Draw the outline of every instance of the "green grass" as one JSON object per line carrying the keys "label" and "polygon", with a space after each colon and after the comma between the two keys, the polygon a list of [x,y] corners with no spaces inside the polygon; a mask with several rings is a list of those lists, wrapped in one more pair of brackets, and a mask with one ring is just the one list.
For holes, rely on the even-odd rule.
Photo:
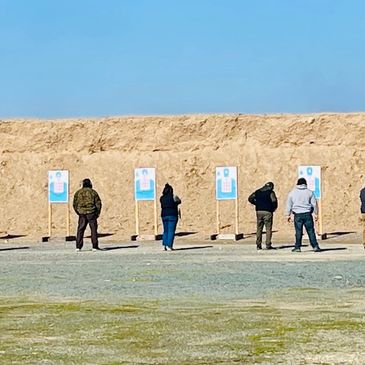
{"label": "green grass", "polygon": [[[7,364],[63,364],[175,364],[184,365],[207,364],[332,364],[337,362],[326,360],[326,354],[338,354],[338,364],[346,364],[345,353],[357,350],[360,356],[365,355],[361,351],[365,344],[365,319],[363,313],[364,306],[360,307],[364,292],[349,292],[341,294],[341,301],[335,293],[326,293],[313,290],[283,292],[258,303],[248,302],[217,303],[140,301],[136,300],[117,305],[97,302],[60,302],[44,301],[26,298],[0,298],[0,364]],[[317,360],[319,355],[324,360]]]}

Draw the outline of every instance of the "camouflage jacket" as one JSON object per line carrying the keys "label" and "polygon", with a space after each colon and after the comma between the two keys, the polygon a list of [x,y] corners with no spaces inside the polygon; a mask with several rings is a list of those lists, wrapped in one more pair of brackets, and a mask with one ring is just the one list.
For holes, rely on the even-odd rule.
{"label": "camouflage jacket", "polygon": [[81,188],[75,193],[73,201],[73,208],[77,214],[87,214],[96,213],[98,217],[100,214],[102,205],[101,200],[97,192],[91,188]]}

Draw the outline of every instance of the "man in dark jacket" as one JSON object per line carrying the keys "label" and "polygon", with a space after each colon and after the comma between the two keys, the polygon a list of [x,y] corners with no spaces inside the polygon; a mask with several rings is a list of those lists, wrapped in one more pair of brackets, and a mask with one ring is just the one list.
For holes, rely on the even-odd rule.
{"label": "man in dark jacket", "polygon": [[365,186],[360,192],[361,210],[362,219],[363,225],[363,245],[365,249]]}
{"label": "man in dark jacket", "polygon": [[100,250],[98,244],[97,223],[97,219],[100,214],[102,205],[101,200],[97,192],[92,189],[92,184],[90,179],[84,179],[82,183],[82,188],[77,191],[74,196],[73,203],[73,207],[75,211],[79,216],[77,232],[76,243],[76,250],[81,251],[83,244],[83,239],[85,230],[88,224],[89,224],[91,232],[91,239],[92,243],[93,251]]}
{"label": "man in dark jacket", "polygon": [[257,190],[250,195],[248,199],[251,204],[255,205],[256,210],[257,224],[256,243],[258,251],[262,249],[262,238],[263,228],[265,225],[266,233],[266,249],[273,249],[271,240],[272,240],[273,213],[277,209],[278,203],[276,195],[274,191],[273,192],[274,186],[273,182],[268,182],[261,188]]}

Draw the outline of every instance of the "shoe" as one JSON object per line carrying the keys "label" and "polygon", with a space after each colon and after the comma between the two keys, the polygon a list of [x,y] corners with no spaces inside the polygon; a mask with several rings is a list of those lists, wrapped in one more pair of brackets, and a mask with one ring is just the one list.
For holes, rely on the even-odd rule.
{"label": "shoe", "polygon": [[165,246],[163,246],[163,250],[166,251],[167,251],[167,247]]}
{"label": "shoe", "polygon": [[262,250],[262,246],[257,246],[257,250]]}
{"label": "shoe", "polygon": [[76,252],[81,252],[81,249],[80,248],[76,248]]}
{"label": "shoe", "polygon": [[321,250],[319,246],[317,246],[313,248],[313,251],[316,252],[321,252]]}
{"label": "shoe", "polygon": [[299,248],[294,248],[294,250],[293,248],[291,252],[301,252],[301,249]]}
{"label": "shoe", "polygon": [[174,250],[173,247],[167,247],[167,250],[172,251]]}
{"label": "shoe", "polygon": [[102,249],[98,247],[99,248],[92,248],[93,253],[94,252],[98,251],[102,251]]}
{"label": "shoe", "polygon": [[266,250],[276,250],[276,248],[272,246],[268,246],[267,245]]}

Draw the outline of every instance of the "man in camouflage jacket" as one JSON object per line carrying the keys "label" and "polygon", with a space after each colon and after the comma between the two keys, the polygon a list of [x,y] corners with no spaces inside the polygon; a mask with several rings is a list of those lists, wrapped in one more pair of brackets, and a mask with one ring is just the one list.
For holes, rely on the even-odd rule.
{"label": "man in camouflage jacket", "polygon": [[97,225],[97,219],[100,214],[102,205],[101,200],[97,192],[92,189],[92,184],[90,179],[84,179],[82,183],[82,188],[77,191],[74,196],[73,205],[74,210],[79,216],[77,232],[76,243],[76,247],[77,251],[81,250],[83,246],[84,233],[87,226],[89,224],[91,232],[91,238],[93,250],[99,250],[98,242]]}

